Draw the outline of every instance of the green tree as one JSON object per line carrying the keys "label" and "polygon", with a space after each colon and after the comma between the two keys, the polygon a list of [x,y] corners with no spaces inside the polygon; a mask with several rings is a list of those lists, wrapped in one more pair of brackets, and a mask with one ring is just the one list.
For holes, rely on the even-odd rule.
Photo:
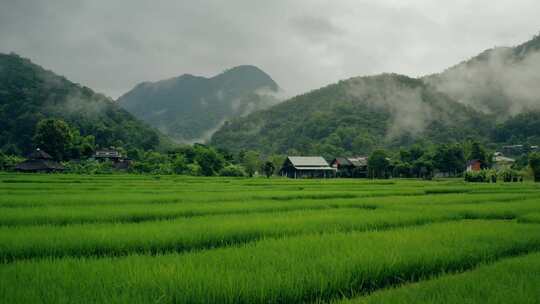
{"label": "green tree", "polygon": [[388,177],[388,169],[390,165],[390,161],[388,160],[387,153],[383,150],[375,150],[370,156],[368,160],[368,166],[369,174],[371,178],[384,178]]}
{"label": "green tree", "polygon": [[260,156],[258,152],[254,151],[249,151],[245,152],[242,158],[242,164],[244,167],[249,177],[253,177],[257,170],[260,166]]}
{"label": "green tree", "polygon": [[461,146],[457,145],[438,145],[433,156],[433,166],[442,172],[450,173],[452,175],[456,175],[460,174],[464,171],[466,162],[463,150]]}
{"label": "green tree", "polygon": [[212,148],[200,145],[197,145],[194,147],[196,154],[194,161],[200,166],[201,174],[205,176],[211,176],[215,175],[224,167],[225,163],[223,156],[218,153]]}
{"label": "green tree", "polygon": [[529,165],[533,172],[535,182],[540,182],[540,153],[536,152],[537,153],[531,153],[529,156]]}
{"label": "green tree", "polygon": [[68,124],[62,120],[56,119],[46,119],[41,121],[37,124],[34,139],[34,145],[49,153],[54,158],[58,160],[63,160],[67,158],[69,154],[72,145],[73,135]]}
{"label": "green tree", "polygon": [[180,154],[177,154],[172,157],[172,165],[171,163],[172,170],[174,174],[183,174],[188,171],[188,169],[184,156]]}
{"label": "green tree", "polygon": [[274,172],[275,170],[275,166],[273,162],[271,161],[266,161],[263,167],[263,171],[267,178],[270,178]]}

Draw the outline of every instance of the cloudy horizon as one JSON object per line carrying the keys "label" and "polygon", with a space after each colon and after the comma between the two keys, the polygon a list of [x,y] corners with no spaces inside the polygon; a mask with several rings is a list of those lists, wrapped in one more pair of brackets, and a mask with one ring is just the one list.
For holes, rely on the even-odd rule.
{"label": "cloudy horizon", "polygon": [[160,1],[159,5],[148,1],[66,1],[16,1],[0,0],[0,53],[14,52],[74,81],[115,98],[131,89],[140,82],[161,80],[186,73],[209,77],[235,66],[246,64],[257,66],[266,72],[290,95],[302,93],[349,77],[394,72],[415,77],[438,72],[496,46],[513,46],[529,40],[540,31],[540,22],[536,15],[540,8],[540,3],[530,0],[515,1],[501,0],[495,4],[488,0],[472,1],[461,0],[442,4],[427,0],[339,1],[312,0],[259,2],[246,0],[232,1],[200,1],[196,2]]}

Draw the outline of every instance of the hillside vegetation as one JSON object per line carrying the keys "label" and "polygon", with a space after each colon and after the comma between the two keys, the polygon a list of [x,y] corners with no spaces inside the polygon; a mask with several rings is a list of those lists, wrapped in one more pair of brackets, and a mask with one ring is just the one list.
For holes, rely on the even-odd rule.
{"label": "hillside vegetation", "polygon": [[[237,151],[248,149],[262,150],[266,153],[317,154],[328,156],[355,154],[367,154],[377,148],[394,148],[416,144],[461,142],[470,139],[486,142],[508,143],[523,140],[538,140],[533,127],[540,123],[538,114],[513,117],[522,113],[540,110],[540,36],[514,48],[494,48],[441,73],[417,79],[395,74],[351,78],[293,98],[275,107],[227,122],[212,138],[211,143],[221,148]],[[529,131],[524,135],[515,127],[517,120],[519,125]],[[511,118],[507,125],[503,123]]]}
{"label": "hillside vegetation", "polygon": [[254,111],[267,108],[279,102],[275,96],[279,89],[277,84],[266,73],[254,66],[240,66],[228,70],[223,73],[211,78],[200,77],[186,74],[178,77],[151,83],[149,82],[142,83],[118,99],[119,104],[134,115],[150,124],[177,141],[182,142],[202,142],[208,139],[226,120],[246,115]]}
{"label": "hillside vegetation", "polygon": [[255,113],[244,118],[237,119],[227,124],[213,136],[211,143],[219,147],[232,150],[253,149],[265,152],[314,154],[331,155],[368,153],[377,147],[395,147],[411,145],[420,139],[435,143],[459,141],[470,137],[477,138],[487,136],[489,132],[489,121],[487,116],[455,101],[419,80],[395,74],[387,74],[378,76],[352,78],[293,98],[268,110]]}
{"label": "hillside vegetation", "polygon": [[93,135],[97,146],[105,147],[112,146],[122,146],[128,148],[154,149],[160,146],[163,140],[158,133],[115,104],[113,100],[95,92],[88,88],[74,83],[39,66],[26,59],[14,54],[0,54],[0,149],[11,154],[25,154],[34,148],[32,139],[37,124],[40,120],[48,118],[57,118],[62,119],[78,129],[82,135]]}

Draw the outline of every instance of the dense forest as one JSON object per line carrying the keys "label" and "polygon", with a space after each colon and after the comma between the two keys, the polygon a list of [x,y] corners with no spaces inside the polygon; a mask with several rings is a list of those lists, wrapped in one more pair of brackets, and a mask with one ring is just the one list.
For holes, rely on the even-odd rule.
{"label": "dense forest", "polygon": [[88,88],[74,83],[63,77],[46,70],[30,61],[15,54],[0,54],[0,149],[6,153],[25,155],[35,147],[33,138],[38,122],[47,118],[59,118],[67,122],[77,130],[81,136],[92,136],[93,144],[98,147],[119,146],[128,148],[135,147],[146,149],[155,149],[167,144],[168,140],[151,128],[138,120],[117,105],[113,100],[95,92]]}
{"label": "dense forest", "polygon": [[178,142],[192,142],[208,140],[214,131],[218,129],[225,120],[246,115],[257,110],[265,109],[279,102],[276,97],[279,87],[270,76],[255,66],[240,66],[228,70],[216,76],[209,78],[185,74],[181,76],[161,81],[141,83],[118,99],[119,104],[131,113],[172,138]]}
{"label": "dense forest", "polygon": [[446,143],[459,142],[468,138],[485,138],[489,133],[489,117],[455,101],[440,93],[420,80],[393,74],[385,74],[380,76],[352,78],[294,98],[265,111],[261,111],[228,123],[214,135],[211,143],[216,146],[233,150],[252,149],[270,153],[274,152],[288,154],[314,154],[327,156],[338,155],[367,154],[378,148],[386,148],[395,149],[401,146],[409,146],[424,141],[435,143]]}
{"label": "dense forest", "polygon": [[334,155],[366,155],[378,148],[393,149],[416,144],[445,143],[454,143],[472,139],[497,146],[508,144],[525,144],[538,145],[537,127],[540,123],[540,86],[540,51],[540,36],[514,48],[495,48],[484,52],[441,73],[420,78],[391,74],[351,78],[293,98],[267,110],[229,121],[212,137],[211,142],[214,146],[234,150],[251,149],[274,153],[323,155],[327,157]]}

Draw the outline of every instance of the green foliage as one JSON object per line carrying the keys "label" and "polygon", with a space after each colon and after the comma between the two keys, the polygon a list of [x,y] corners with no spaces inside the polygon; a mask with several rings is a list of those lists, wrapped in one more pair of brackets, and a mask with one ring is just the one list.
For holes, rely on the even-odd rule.
{"label": "green foliage", "polygon": [[263,171],[266,177],[269,178],[272,176],[276,169],[274,163],[271,161],[266,161],[263,166]]}
{"label": "green foliage", "polygon": [[36,132],[34,136],[34,144],[51,155],[55,160],[65,160],[70,154],[70,150],[73,144],[73,135],[69,126],[64,121],[56,119],[46,119],[39,122],[36,127]]}
{"label": "green foliage", "polygon": [[497,177],[497,173],[491,170],[481,170],[479,171],[470,171],[466,172],[464,177],[466,182],[481,183],[489,183],[491,182],[493,177]]}
{"label": "green foliage", "polygon": [[228,165],[226,166],[220,170],[219,174],[220,176],[229,177],[243,177],[247,175],[243,167],[236,165]]}
{"label": "green foliage", "polygon": [[535,182],[540,182],[540,153],[531,153],[529,156],[529,165],[533,172]]}
{"label": "green foliage", "polygon": [[217,175],[224,166],[225,165],[225,161],[222,155],[218,154],[213,148],[207,147],[200,145],[196,145],[194,149],[197,153],[194,159],[195,162],[200,166],[201,170],[201,174],[205,176],[212,176]]}
{"label": "green foliage", "polygon": [[[269,109],[236,119],[222,127],[212,138],[211,143],[216,146],[226,148],[236,152],[243,150],[256,150],[263,154],[288,154],[292,150],[304,155],[321,155],[328,158],[339,156],[366,155],[379,148],[396,149],[401,146],[410,146],[422,140],[434,143],[451,143],[458,139],[465,139],[469,137],[482,138],[486,136],[490,127],[488,118],[439,93],[420,80],[392,74],[369,77],[361,77],[349,79],[293,98]],[[410,104],[420,108],[430,109],[431,115],[412,114],[406,109]],[[406,127],[409,123],[414,130]],[[398,106],[398,102],[403,102],[403,106]]]}
{"label": "green foliage", "polygon": [[466,165],[466,161],[463,148],[459,145],[438,145],[433,156],[433,166],[437,169],[442,172],[450,173],[453,177],[461,174],[465,169]]}
{"label": "green foliage", "polygon": [[[0,54],[0,150],[10,154],[26,155],[35,149],[32,138],[38,122],[48,118],[61,119],[79,131],[82,137],[94,136],[95,140],[94,145],[99,147],[120,146],[131,148],[155,149],[168,142],[160,137],[158,133],[137,120],[110,99],[87,88],[71,82],[64,78],[44,69],[28,60],[13,54],[8,55]],[[90,139],[81,141],[81,154],[90,152],[92,144]]]}
{"label": "green foliage", "polygon": [[389,173],[388,171],[390,166],[390,162],[387,155],[385,151],[381,150],[375,150],[369,157],[368,162],[368,166],[369,176],[372,178],[389,178]]}
{"label": "green foliage", "polygon": [[112,163],[108,161],[100,162],[101,161],[90,160],[71,161],[63,162],[65,169],[65,173],[78,174],[111,174],[114,172]]}
{"label": "green foliage", "polygon": [[241,163],[245,169],[249,177],[253,177],[254,174],[259,170],[261,166],[261,162],[259,153],[255,151],[247,151],[242,154],[241,161]]}
{"label": "green foliage", "polygon": [[[228,119],[245,115],[253,111],[264,109],[279,102],[271,94],[277,92],[278,86],[266,73],[253,66],[239,66],[214,77],[208,78],[186,75],[153,83],[146,82],[139,85],[119,98],[118,103],[135,116],[162,131],[166,134],[178,141],[206,141],[206,136]],[[261,90],[269,91],[265,96]]]}
{"label": "green foliage", "polygon": [[9,171],[13,169],[16,165],[24,160],[23,158],[15,155],[9,155],[5,154],[0,151],[0,171]]}

